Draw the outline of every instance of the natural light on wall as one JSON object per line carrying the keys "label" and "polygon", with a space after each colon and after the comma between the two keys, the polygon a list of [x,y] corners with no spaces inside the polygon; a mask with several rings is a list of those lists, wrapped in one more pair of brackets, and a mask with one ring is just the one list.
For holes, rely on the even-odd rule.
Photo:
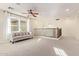
{"label": "natural light on wall", "polygon": [[27,19],[27,32],[31,33],[32,31],[32,27],[31,20],[29,19]]}
{"label": "natural light on wall", "polygon": [[62,49],[54,47],[53,46],[54,52],[55,50],[56,55],[61,56],[67,56],[66,52]]}

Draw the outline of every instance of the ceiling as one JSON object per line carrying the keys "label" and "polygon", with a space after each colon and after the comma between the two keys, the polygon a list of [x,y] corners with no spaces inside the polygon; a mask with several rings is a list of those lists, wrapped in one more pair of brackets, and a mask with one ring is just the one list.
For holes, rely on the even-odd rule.
{"label": "ceiling", "polygon": [[20,13],[27,12],[28,9],[34,9],[39,12],[40,16],[51,17],[70,17],[75,15],[79,15],[79,4],[77,3],[0,3],[0,9],[7,10],[11,11],[10,10],[9,8],[8,10],[8,7],[12,7],[13,8],[12,11],[15,11]]}

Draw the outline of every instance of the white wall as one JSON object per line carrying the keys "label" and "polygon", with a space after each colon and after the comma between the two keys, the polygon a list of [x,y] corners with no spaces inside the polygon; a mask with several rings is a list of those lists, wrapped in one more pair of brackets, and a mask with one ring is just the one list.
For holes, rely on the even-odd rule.
{"label": "white wall", "polygon": [[3,41],[5,41],[6,37],[6,29],[7,21],[6,23],[7,19],[6,21],[6,15],[1,9],[0,11],[0,42]]}
{"label": "white wall", "polygon": [[36,20],[33,20],[33,27],[36,28],[40,28],[45,27],[43,28],[48,27],[46,28],[51,27],[51,28],[54,27],[58,27],[62,28],[62,35],[66,37],[70,37],[74,38],[79,39],[79,18],[76,14],[74,17],[70,16],[72,17],[67,17],[61,18],[61,19],[57,21],[58,20],[54,20],[56,19],[52,17],[53,18],[43,17],[37,17]]}
{"label": "white wall", "polygon": [[47,18],[48,17],[37,17],[36,20],[32,20],[35,22],[33,23],[34,25],[33,24],[34,28],[38,28],[45,27],[56,27],[56,25],[57,25],[55,20]]}
{"label": "white wall", "polygon": [[2,37],[3,35],[3,25],[2,27],[3,23],[2,17],[3,17],[1,10],[0,13],[0,40],[4,38]]}
{"label": "white wall", "polygon": [[79,16],[78,18],[76,14],[74,17],[66,18],[60,22],[63,30],[63,35],[65,36],[74,38],[79,39]]}

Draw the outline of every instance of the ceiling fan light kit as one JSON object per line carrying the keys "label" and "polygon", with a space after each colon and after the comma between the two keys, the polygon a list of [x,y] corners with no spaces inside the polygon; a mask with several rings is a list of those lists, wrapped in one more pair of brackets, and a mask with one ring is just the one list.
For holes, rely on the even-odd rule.
{"label": "ceiling fan light kit", "polygon": [[30,14],[34,17],[38,17],[36,16],[40,14],[31,9],[30,9],[26,11],[28,11],[28,13],[22,13],[25,14]]}

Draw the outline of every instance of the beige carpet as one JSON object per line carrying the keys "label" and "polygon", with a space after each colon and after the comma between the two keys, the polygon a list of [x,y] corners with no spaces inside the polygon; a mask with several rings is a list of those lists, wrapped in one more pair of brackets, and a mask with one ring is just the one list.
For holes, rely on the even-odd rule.
{"label": "beige carpet", "polygon": [[36,37],[36,38],[31,39],[18,42],[14,43],[16,44],[12,44],[8,42],[6,42],[0,43],[0,55],[5,56],[11,56],[9,55],[14,56],[70,56],[68,55],[72,56],[73,54],[73,56],[77,55],[75,56],[79,55],[79,40],[76,40],[72,38],[63,38],[59,40],[55,40],[47,38],[40,37]]}

